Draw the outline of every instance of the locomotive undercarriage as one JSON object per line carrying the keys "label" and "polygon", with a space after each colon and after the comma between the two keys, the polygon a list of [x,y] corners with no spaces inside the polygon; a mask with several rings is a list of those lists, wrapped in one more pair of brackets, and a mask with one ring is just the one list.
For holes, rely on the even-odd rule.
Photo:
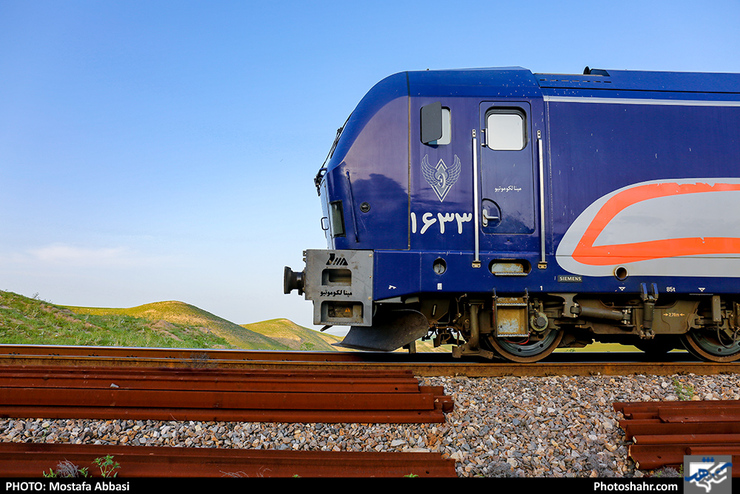
{"label": "locomotive undercarriage", "polygon": [[662,296],[659,301],[655,292],[644,291],[640,296],[601,296],[570,293],[526,294],[518,297],[491,295],[480,297],[465,295],[451,299],[432,298],[419,300],[412,304],[429,321],[430,331],[427,337],[433,339],[435,346],[452,344],[455,357],[476,356],[520,362],[533,362],[541,360],[558,348],[579,348],[595,341],[631,345],[647,353],[658,355],[674,349],[685,349],[699,359],[718,362],[730,362],[740,359],[740,303],[735,299],[718,295],[687,298]]}
{"label": "locomotive undercarriage", "polygon": [[632,345],[648,353],[659,355],[674,349],[684,348],[699,359],[717,362],[732,362],[740,360],[740,295],[729,295],[658,293],[657,285],[642,284],[640,292],[627,294],[557,293],[486,293],[446,295],[431,293],[377,300],[373,296],[373,251],[347,251],[307,250],[304,254],[307,268],[299,274],[286,267],[284,274],[284,290],[286,294],[296,289],[314,303],[314,324],[351,326],[340,346],[373,351],[393,351],[403,347],[412,349],[418,339],[433,339],[436,345],[452,345],[452,354],[458,357],[471,356],[520,362],[536,362],[546,357],[556,349],[583,347],[594,341]]}

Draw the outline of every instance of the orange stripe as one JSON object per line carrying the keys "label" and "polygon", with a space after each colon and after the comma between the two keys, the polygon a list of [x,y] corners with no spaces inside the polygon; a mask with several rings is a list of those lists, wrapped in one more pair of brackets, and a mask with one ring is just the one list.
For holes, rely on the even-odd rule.
{"label": "orange stripe", "polygon": [[574,251],[572,257],[580,263],[592,265],[607,265],[656,259],[683,256],[717,254],[740,254],[740,237],[691,237],[609,245],[595,247],[594,242],[608,224],[624,209],[636,203],[655,198],[675,195],[740,190],[740,184],[722,184],[692,183],[688,184],[668,183],[656,183],[633,187],[619,193],[609,199],[598,212],[584,233]]}

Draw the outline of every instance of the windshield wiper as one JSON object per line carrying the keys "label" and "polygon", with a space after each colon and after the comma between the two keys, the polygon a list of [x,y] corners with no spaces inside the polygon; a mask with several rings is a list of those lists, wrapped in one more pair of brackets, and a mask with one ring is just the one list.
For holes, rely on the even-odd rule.
{"label": "windshield wiper", "polygon": [[326,171],[326,164],[331,158],[338,144],[341,135],[351,115],[350,115],[342,126],[337,130],[336,135],[330,150],[322,165],[318,171],[314,179],[314,183],[316,187],[318,193],[320,196],[320,185],[324,175]]}

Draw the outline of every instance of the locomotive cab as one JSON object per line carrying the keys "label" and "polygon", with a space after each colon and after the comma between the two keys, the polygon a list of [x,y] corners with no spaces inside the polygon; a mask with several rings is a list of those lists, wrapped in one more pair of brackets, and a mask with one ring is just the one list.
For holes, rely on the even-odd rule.
{"label": "locomotive cab", "polygon": [[[327,160],[318,172],[315,182],[321,201],[323,215],[322,224],[327,240],[327,250],[309,250],[304,252],[305,269],[298,274],[285,267],[285,294],[296,288],[314,303],[313,319],[316,325],[351,326],[350,334],[342,344],[356,348],[392,351],[427,334],[430,326],[420,314],[416,318],[416,327],[408,338],[401,335],[396,320],[385,327],[383,314],[379,315],[375,285],[376,253],[408,250],[408,224],[409,179],[408,174],[409,125],[408,113],[409,98],[406,74],[396,74],[378,83],[360,102],[338,133]],[[358,341],[356,336],[361,328],[373,328]],[[415,314],[407,314],[399,320],[413,319]]]}

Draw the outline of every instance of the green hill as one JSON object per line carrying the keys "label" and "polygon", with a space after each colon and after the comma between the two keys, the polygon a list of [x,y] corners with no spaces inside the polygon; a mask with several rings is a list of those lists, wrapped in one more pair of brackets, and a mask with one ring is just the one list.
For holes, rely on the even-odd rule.
{"label": "green hill", "polygon": [[180,348],[233,348],[263,350],[287,350],[302,349],[326,351],[335,351],[339,349],[330,345],[336,337],[301,327],[286,319],[275,320],[241,326],[186,303],[173,301],[152,303],[130,308],[99,308],[55,305],[37,298],[31,298],[5,291],[0,291],[0,344],[42,344]]}
{"label": "green hill", "polygon": [[289,320],[280,318],[261,322],[241,325],[245,328],[252,331],[266,336],[285,345],[293,350],[310,351],[335,351],[339,349],[331,344],[342,340],[339,337],[313,330],[300,326]]}
{"label": "green hill", "polygon": [[151,347],[188,348],[229,348],[234,346],[222,337],[211,331],[203,331],[201,327],[167,322],[159,319],[153,320],[126,314],[127,310],[102,310],[91,309],[87,311],[81,308],[76,313],[72,308],[59,306],[34,298],[30,298],[9,292],[0,291],[0,343],[9,344],[41,344]]}
{"label": "green hill", "polygon": [[[10,292],[0,291],[0,344],[42,344],[179,348],[235,348],[251,350],[349,351],[331,344],[341,341],[340,337],[300,326],[287,319],[278,319],[239,325],[189,304],[176,301],[157,302],[129,308],[102,308],[55,305],[37,298],[30,298]],[[434,348],[431,342],[418,341],[416,349],[420,352],[450,352],[448,347]]]}
{"label": "green hill", "polygon": [[106,315],[124,315],[156,322],[161,329],[166,329],[167,325],[175,324],[196,329],[206,333],[210,333],[224,340],[236,348],[274,350],[290,350],[287,346],[262,334],[257,333],[191,305],[181,302],[171,301],[146,304],[131,308],[94,308],[69,306],[68,309],[77,314]]}

